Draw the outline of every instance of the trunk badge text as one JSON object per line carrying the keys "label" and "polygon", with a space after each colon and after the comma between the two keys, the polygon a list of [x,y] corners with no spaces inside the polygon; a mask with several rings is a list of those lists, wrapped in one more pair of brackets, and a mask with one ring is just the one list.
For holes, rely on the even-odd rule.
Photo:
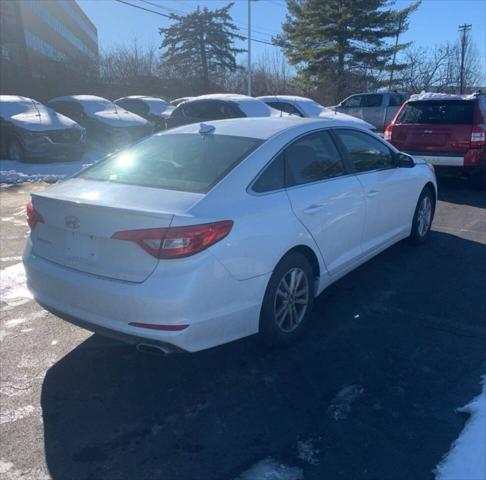
{"label": "trunk badge text", "polygon": [[73,229],[78,229],[80,226],[80,221],[78,217],[74,216],[66,216],[64,220],[65,220],[65,224],[68,228]]}

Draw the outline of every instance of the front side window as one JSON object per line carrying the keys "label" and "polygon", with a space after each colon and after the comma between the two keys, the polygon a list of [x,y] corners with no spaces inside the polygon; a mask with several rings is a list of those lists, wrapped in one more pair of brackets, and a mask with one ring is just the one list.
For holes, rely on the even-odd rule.
{"label": "front side window", "polygon": [[285,167],[286,185],[289,186],[299,185],[336,177],[345,174],[345,167],[339,153],[336,148],[330,136],[327,132],[322,131],[310,134],[303,137],[287,148],[284,153],[285,157]]}
{"label": "front side window", "polygon": [[242,160],[261,144],[263,140],[252,138],[222,135],[178,134],[165,134],[149,137],[133,146],[114,155],[96,164],[80,173],[79,177],[88,179],[154,187],[198,193],[205,193],[225,176]]}
{"label": "front side window", "polygon": [[361,103],[362,96],[360,95],[356,95],[350,97],[342,103],[342,106],[348,108],[356,108],[360,107]]}
{"label": "front side window", "polygon": [[299,110],[293,105],[291,103],[281,102],[269,102],[268,105],[278,110],[294,115],[299,116],[303,116]]}
{"label": "front side window", "polygon": [[381,142],[371,136],[361,132],[352,130],[344,130],[337,129],[335,132],[347,152],[350,159],[354,165],[357,172],[363,172],[391,168],[396,167],[394,156],[391,150]]}
{"label": "front side window", "polygon": [[383,95],[379,94],[373,94],[369,95],[363,95],[361,103],[361,107],[379,107],[382,105]]}

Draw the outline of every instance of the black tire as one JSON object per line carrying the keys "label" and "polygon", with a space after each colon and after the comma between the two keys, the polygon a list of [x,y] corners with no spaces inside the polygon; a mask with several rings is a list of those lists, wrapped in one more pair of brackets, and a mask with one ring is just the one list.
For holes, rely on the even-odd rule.
{"label": "black tire", "polygon": [[411,233],[409,239],[412,244],[417,245],[424,243],[427,240],[433,220],[435,208],[435,196],[430,187],[425,187],[422,192],[418,200],[413,219]]}
{"label": "black tire", "polygon": [[486,166],[484,166],[481,170],[475,173],[470,175],[468,178],[468,183],[471,188],[476,189],[482,190],[486,190]]}
{"label": "black tire", "polygon": [[10,160],[14,160],[23,162],[27,160],[26,157],[25,149],[17,138],[11,137],[8,142],[7,147],[7,158]]}
{"label": "black tire", "polygon": [[[296,340],[303,333],[308,322],[313,305],[315,290],[315,281],[311,265],[305,256],[297,251],[285,256],[278,264],[274,270],[267,287],[262,306],[260,317],[260,332],[264,340],[269,344],[276,346],[287,345]],[[285,298],[281,295],[283,289],[283,279],[290,288],[291,278],[295,279],[295,290]],[[279,313],[283,307],[287,313],[282,322],[282,314],[277,317],[276,313]],[[307,296],[298,294],[303,291],[307,285]],[[295,319],[294,323],[291,318]]]}

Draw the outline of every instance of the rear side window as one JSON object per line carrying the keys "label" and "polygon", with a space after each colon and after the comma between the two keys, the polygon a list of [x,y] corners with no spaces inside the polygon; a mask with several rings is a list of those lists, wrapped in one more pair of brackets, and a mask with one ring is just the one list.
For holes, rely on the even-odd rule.
{"label": "rear side window", "polygon": [[150,137],[125,150],[118,153],[96,164],[80,173],[79,177],[89,179],[154,187],[200,193],[205,193],[225,176],[242,160],[252,151],[263,142],[259,139],[222,135],[178,134],[165,134]]}
{"label": "rear side window", "polygon": [[285,185],[285,181],[284,174],[285,170],[284,165],[284,155],[282,153],[276,157],[257,179],[253,185],[252,190],[257,193],[263,193],[282,189]]}
{"label": "rear side window", "polygon": [[286,185],[289,187],[336,177],[345,174],[345,168],[341,158],[331,138],[327,132],[322,131],[307,135],[298,140],[284,151],[286,164],[285,165]]}
{"label": "rear side window", "polygon": [[445,101],[422,101],[410,102],[406,104],[397,119],[396,123],[403,124],[473,124],[474,101],[460,100],[447,100]]}
{"label": "rear side window", "polygon": [[390,97],[389,102],[389,106],[395,106],[393,107],[401,106],[404,100],[404,98],[402,95],[396,94],[391,94]]}

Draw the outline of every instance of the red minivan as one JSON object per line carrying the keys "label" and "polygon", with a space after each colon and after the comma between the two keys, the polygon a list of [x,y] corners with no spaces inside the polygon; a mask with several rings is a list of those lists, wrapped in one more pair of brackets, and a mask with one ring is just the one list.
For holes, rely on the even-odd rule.
{"label": "red minivan", "polygon": [[423,93],[419,95],[412,95],[408,101],[404,103],[392,122],[386,128],[384,138],[400,150],[427,161],[435,166],[439,172],[458,172],[466,174],[472,186],[486,189],[486,94],[478,93],[467,95],[453,95],[434,93]]}

